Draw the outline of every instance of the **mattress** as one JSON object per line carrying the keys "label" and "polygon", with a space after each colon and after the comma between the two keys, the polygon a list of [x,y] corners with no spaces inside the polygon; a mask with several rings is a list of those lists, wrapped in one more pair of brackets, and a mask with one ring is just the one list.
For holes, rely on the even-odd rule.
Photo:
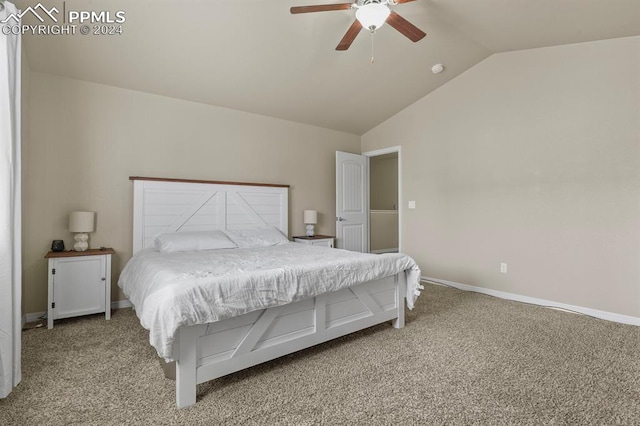
{"label": "mattress", "polygon": [[421,290],[419,267],[411,257],[396,253],[376,255],[302,244],[288,243],[266,247],[226,249],[165,253],[152,249],[141,250],[132,257],[121,274],[118,285],[133,305],[143,327],[150,331],[150,342],[160,356],[169,361],[173,359],[172,346],[179,327],[214,322],[241,315],[253,311],[288,304],[329,292],[404,272],[407,276],[407,306],[411,309]]}

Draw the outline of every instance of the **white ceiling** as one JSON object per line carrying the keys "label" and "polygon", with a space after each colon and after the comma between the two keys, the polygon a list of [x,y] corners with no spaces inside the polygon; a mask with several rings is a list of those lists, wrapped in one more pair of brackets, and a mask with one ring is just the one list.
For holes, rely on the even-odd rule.
{"label": "white ceiling", "polygon": [[[387,24],[374,34],[375,62],[371,65],[371,35],[363,29],[347,52],[339,52],[334,49],[355,18],[352,10],[290,15],[290,6],[339,3],[349,0],[79,0],[41,1],[47,6],[56,5],[60,10],[125,11],[124,35],[99,36],[95,35],[24,35],[24,45],[31,70],[224,107],[310,124],[360,135],[494,53],[611,38],[640,35],[640,0],[419,0],[391,8],[428,34],[415,45]],[[437,63],[445,64],[445,71],[437,76],[429,70]],[[15,0],[19,7],[35,6],[37,1]],[[30,16],[25,16],[25,23],[39,23]]]}

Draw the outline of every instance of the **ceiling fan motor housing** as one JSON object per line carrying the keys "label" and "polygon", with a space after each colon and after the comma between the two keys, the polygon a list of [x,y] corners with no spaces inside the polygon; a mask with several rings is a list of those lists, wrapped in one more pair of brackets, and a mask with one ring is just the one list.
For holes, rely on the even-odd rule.
{"label": "ceiling fan motor housing", "polygon": [[358,0],[354,3],[356,7],[361,7],[370,4],[392,5],[397,5],[398,3],[394,0]]}

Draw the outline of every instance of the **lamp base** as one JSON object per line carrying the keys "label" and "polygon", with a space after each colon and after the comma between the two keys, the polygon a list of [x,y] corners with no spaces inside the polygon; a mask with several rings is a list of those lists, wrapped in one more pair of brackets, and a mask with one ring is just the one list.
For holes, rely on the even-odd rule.
{"label": "lamp base", "polygon": [[307,224],[306,227],[306,236],[309,237],[313,237],[315,234],[314,228],[314,224]]}
{"label": "lamp base", "polygon": [[76,233],[74,236],[74,250],[80,252],[86,251],[88,248],[88,234],[86,233]]}

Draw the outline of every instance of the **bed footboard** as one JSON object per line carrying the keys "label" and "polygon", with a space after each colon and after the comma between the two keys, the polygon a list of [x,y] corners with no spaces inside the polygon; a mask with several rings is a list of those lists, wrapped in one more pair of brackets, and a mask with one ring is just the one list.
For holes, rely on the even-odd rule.
{"label": "bed footboard", "polygon": [[179,408],[194,404],[196,400],[196,385],[327,341],[390,320],[394,328],[404,327],[404,300],[406,284],[405,273],[365,283],[291,304],[253,312],[237,317],[218,322],[181,328],[174,344],[174,353],[177,357],[176,368],[176,401]]}

